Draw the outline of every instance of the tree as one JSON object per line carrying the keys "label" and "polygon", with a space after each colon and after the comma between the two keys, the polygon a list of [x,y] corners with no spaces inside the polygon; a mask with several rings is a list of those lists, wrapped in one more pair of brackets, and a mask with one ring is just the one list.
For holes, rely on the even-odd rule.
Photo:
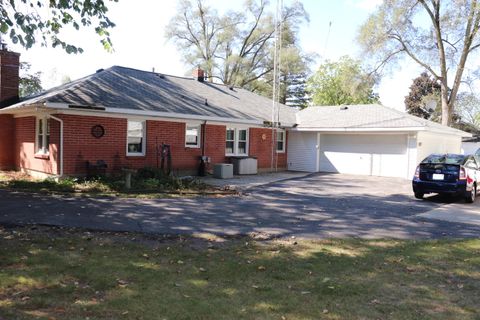
{"label": "tree", "polygon": [[431,77],[424,71],[420,76],[414,79],[410,89],[409,95],[405,97],[405,104],[407,112],[413,115],[434,121],[439,122],[441,121],[441,110],[440,103],[441,87],[438,81]]}
{"label": "tree", "polygon": [[[384,0],[383,4],[370,16],[360,29],[358,39],[366,55],[372,57],[378,63],[375,70],[381,70],[385,64],[398,61],[402,57],[407,57],[428,71],[434,78],[440,82],[441,90],[442,124],[451,126],[453,119],[455,102],[459,91],[468,57],[480,47],[478,32],[480,25],[480,7],[477,0],[444,1],[438,0]],[[449,77],[453,76],[452,82]]]}
{"label": "tree", "polygon": [[19,81],[19,96],[24,97],[39,93],[44,90],[41,84],[41,72],[30,73],[31,64],[23,61],[20,65],[21,73]]}
{"label": "tree", "polygon": [[327,61],[321,65],[318,70],[308,81],[310,91],[315,105],[331,105],[354,104],[367,104],[379,102],[379,95],[373,92],[373,88],[377,80],[368,74],[361,68],[360,63],[347,56],[343,56],[337,62]]}
{"label": "tree", "polygon": [[480,129],[480,97],[476,94],[472,92],[463,92],[459,94],[457,101],[457,109],[461,115],[463,121],[468,124],[476,128],[478,132]]}
{"label": "tree", "polygon": [[[165,35],[167,39],[174,41],[178,48],[182,52],[185,62],[193,67],[199,66],[205,70],[210,81],[217,79],[224,84],[246,88],[268,96],[272,84],[273,58],[273,46],[275,26],[274,19],[271,13],[267,12],[268,0],[246,0],[245,9],[240,12],[230,11],[223,15],[219,15],[217,11],[206,4],[205,0],[181,0],[179,7],[178,14],[172,18],[167,27]],[[283,67],[284,74],[298,72],[302,63],[305,67],[307,62],[301,54],[296,37],[299,27],[303,21],[308,21],[308,17],[300,1],[283,9],[282,16],[283,33],[282,46],[282,66],[290,65],[290,71],[285,71],[287,67]],[[299,73],[307,71],[303,69]]]}
{"label": "tree", "polygon": [[[108,9],[104,0],[65,0],[57,1],[53,0],[47,1],[23,0],[6,0],[0,2],[0,35],[8,35],[13,43],[18,43],[27,49],[32,47],[35,43],[39,42],[43,46],[61,47],[68,53],[82,53],[83,49],[65,41],[60,34],[63,28],[70,26],[77,30],[83,27],[88,27],[93,25],[94,29],[105,49],[112,50],[112,45],[110,35],[108,30],[116,25],[106,16]],[[119,0],[108,0],[116,2]]]}
{"label": "tree", "polygon": [[300,73],[288,75],[286,81],[289,84],[286,88],[285,96],[285,100],[281,102],[287,105],[298,109],[302,109],[307,108],[311,100],[308,88],[307,87],[307,81],[308,77],[305,71]]}

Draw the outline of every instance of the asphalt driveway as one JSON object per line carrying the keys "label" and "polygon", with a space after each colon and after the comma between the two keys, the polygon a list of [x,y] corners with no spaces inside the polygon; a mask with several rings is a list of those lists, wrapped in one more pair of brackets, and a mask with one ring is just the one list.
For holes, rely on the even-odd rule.
{"label": "asphalt driveway", "polygon": [[286,237],[291,236],[312,238],[345,237],[379,238],[383,237],[408,238],[480,237],[480,226],[471,226],[464,224],[425,219],[416,215],[439,207],[443,204],[434,198],[424,201],[413,199],[410,188],[410,182],[402,179],[326,174],[316,174],[303,177],[286,180],[250,189],[247,195],[238,197],[146,200],[110,198],[84,198],[17,193],[0,190],[0,224],[38,224],[77,227],[100,230],[143,232],[161,234],[178,234],[211,233],[222,235],[231,235],[256,233]]}

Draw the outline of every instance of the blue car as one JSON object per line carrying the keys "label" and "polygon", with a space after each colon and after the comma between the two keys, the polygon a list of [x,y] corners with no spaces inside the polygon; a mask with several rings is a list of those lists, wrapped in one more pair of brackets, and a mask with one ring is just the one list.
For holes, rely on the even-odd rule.
{"label": "blue car", "polygon": [[464,197],[467,203],[474,203],[477,192],[477,187],[480,176],[479,158],[473,155],[447,154],[432,154],[422,161],[416,169],[415,175],[412,182],[413,189],[415,197],[419,199],[423,199],[424,195],[430,193],[447,194]]}

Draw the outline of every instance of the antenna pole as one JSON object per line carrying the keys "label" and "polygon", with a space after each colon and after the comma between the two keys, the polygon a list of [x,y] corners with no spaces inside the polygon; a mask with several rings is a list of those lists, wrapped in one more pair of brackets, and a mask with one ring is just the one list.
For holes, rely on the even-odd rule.
{"label": "antenna pole", "polygon": [[277,170],[276,144],[276,127],[278,126],[279,118],[279,108],[278,103],[280,95],[280,63],[281,43],[282,39],[281,34],[282,30],[282,18],[283,0],[277,0],[276,3],[275,26],[274,34],[275,34],[274,62],[273,78],[272,107],[272,112],[271,131],[272,135],[271,140],[271,173]]}

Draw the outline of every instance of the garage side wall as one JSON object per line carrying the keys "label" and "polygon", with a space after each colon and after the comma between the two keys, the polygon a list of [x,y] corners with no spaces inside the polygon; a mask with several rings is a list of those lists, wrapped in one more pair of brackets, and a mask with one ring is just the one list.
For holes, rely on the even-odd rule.
{"label": "garage side wall", "polygon": [[462,145],[462,151],[461,149],[462,154],[474,154],[480,147],[480,142],[463,142]]}
{"label": "garage side wall", "polygon": [[288,170],[294,171],[313,172],[318,172],[317,162],[318,164],[318,138],[319,134],[316,132],[303,132],[291,131],[289,133],[287,158]]}
{"label": "garage side wall", "polygon": [[437,133],[428,132],[424,132],[420,131],[417,136],[417,164],[419,163],[429,155],[433,153],[461,153],[462,138],[459,136],[449,135]]}

